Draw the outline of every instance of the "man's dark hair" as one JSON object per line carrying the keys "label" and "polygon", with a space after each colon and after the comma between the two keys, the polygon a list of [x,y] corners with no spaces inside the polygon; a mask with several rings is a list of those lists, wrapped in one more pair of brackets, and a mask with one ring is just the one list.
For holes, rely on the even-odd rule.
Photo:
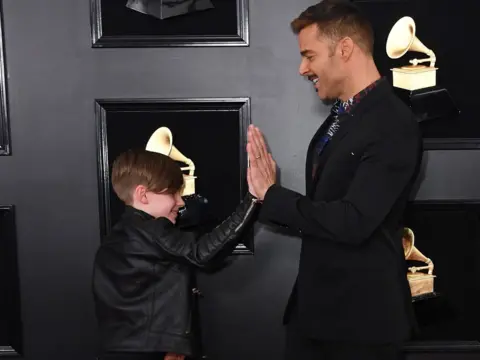
{"label": "man's dark hair", "polygon": [[367,54],[373,54],[374,35],[372,27],[369,20],[362,13],[359,8],[349,1],[343,0],[325,0],[315,5],[310,6],[291,22],[291,29],[296,35],[305,28],[311,25],[316,24],[322,35],[330,39],[335,43],[345,37],[349,37]]}

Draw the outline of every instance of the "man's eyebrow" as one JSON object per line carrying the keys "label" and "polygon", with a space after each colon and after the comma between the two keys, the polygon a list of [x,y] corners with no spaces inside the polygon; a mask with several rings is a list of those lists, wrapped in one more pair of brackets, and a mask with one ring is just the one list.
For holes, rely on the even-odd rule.
{"label": "man's eyebrow", "polygon": [[301,53],[299,53],[303,56],[306,56],[310,54],[313,54],[313,51],[311,50],[307,50],[309,49],[301,51]]}

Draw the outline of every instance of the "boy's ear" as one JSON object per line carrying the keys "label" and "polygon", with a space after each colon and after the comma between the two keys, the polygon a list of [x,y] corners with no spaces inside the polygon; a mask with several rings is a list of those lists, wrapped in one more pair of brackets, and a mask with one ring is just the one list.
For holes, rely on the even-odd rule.
{"label": "boy's ear", "polygon": [[143,204],[148,204],[148,200],[146,194],[147,190],[145,186],[143,185],[139,185],[135,187],[133,195],[134,202],[140,203]]}

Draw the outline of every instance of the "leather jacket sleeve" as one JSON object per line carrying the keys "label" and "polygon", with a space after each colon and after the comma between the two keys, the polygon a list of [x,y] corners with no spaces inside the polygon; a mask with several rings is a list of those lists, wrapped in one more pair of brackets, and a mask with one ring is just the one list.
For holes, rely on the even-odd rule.
{"label": "leather jacket sleeve", "polygon": [[143,229],[152,240],[165,254],[177,260],[183,260],[198,267],[205,267],[212,261],[216,259],[216,255],[220,253],[224,254],[227,247],[235,247],[240,241],[246,229],[250,227],[253,223],[255,218],[254,214],[256,209],[259,205],[259,201],[248,192],[244,199],[237,207],[234,213],[227,218],[210,232],[200,236],[192,232],[183,231],[178,228],[166,218],[160,218],[147,222],[144,229]]}

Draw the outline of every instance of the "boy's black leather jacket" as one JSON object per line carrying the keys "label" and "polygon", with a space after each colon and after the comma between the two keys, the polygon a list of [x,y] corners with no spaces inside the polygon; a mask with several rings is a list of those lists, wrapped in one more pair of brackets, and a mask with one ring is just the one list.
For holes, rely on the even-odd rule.
{"label": "boy's black leather jacket", "polygon": [[95,257],[93,277],[93,289],[100,334],[101,352],[170,352],[192,356],[192,344],[191,323],[192,301],[191,272],[192,266],[204,267],[220,258],[228,256],[240,241],[243,233],[253,222],[257,201],[248,193],[244,199],[231,216],[209,233],[198,237],[194,233],[182,231],[165,218],[156,219],[146,213],[128,206],[119,223],[114,226],[110,234],[102,243]]}

